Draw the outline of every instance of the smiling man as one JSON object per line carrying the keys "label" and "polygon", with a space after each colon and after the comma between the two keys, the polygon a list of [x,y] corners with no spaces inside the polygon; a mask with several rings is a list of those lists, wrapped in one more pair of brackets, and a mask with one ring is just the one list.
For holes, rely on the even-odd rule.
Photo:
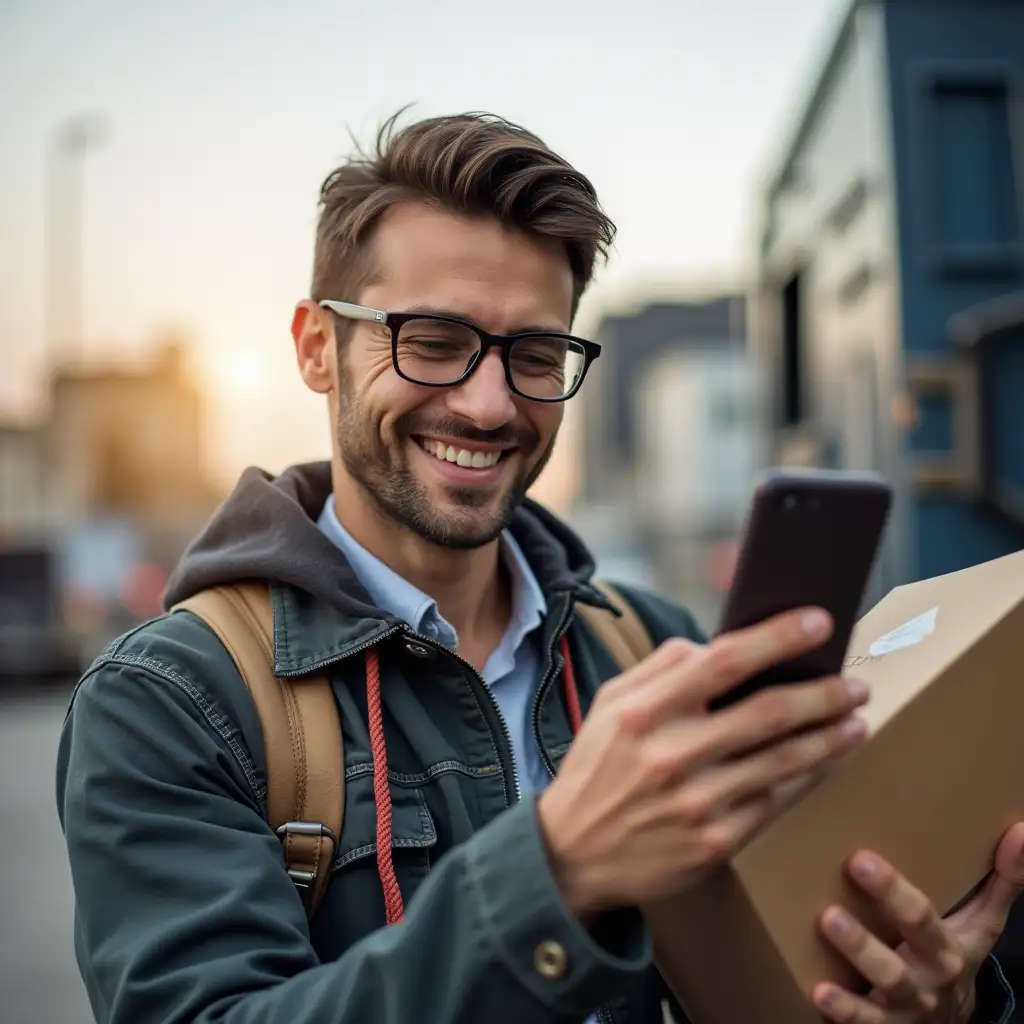
{"label": "smiling man", "polygon": [[[183,558],[166,595],[168,608],[211,587],[253,580],[270,586],[275,673],[284,678],[328,674],[344,737],[345,813],[324,898],[310,918],[267,819],[268,768],[259,715],[230,654],[202,619],[175,610],[115,641],[85,675],[73,700],[59,749],[58,801],[76,891],[76,951],[97,1021],[249,1024],[660,1023],[669,992],[655,967],[640,905],[695,884],[772,815],[780,783],[801,780],[864,739],[856,711],[868,694],[855,680],[831,678],[760,694],[712,715],[707,701],[765,667],[825,641],[829,618],[809,608],[705,645],[687,612],[649,593],[621,588],[659,648],[624,674],[579,613],[606,600],[592,582],[593,560],[571,530],[525,496],[551,455],[565,408],[601,350],[571,333],[577,304],[614,232],[587,179],[530,133],[494,117],[467,115],[384,129],[374,153],[345,163],[324,182],[311,297],[298,303],[291,326],[301,378],[329,407],[331,460],[271,475],[251,469]],[[893,950],[832,907],[821,918],[822,932],[862,973],[869,996],[822,985],[813,995],[830,1020],[867,1022],[1000,1020],[1013,1010],[1009,981],[990,954],[1021,884],[1024,825],[1004,837],[990,882],[968,907],[946,922],[893,866],[864,850],[851,860],[851,881],[869,893],[906,939]]]}

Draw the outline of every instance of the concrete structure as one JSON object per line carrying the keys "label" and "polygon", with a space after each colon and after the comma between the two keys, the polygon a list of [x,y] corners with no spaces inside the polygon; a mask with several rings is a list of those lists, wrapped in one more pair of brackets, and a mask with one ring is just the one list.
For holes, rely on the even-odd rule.
{"label": "concrete structure", "polygon": [[878,469],[895,483],[899,499],[872,596],[898,583],[943,573],[1014,550],[1024,544],[1024,303],[1024,126],[1019,99],[1024,82],[1024,2],[1012,0],[855,0],[833,45],[765,198],[759,280],[753,304],[751,338],[772,419],[772,462]]}
{"label": "concrete structure", "polygon": [[594,336],[604,347],[582,394],[582,474],[579,501],[569,516],[597,553],[601,573],[624,581],[649,582],[687,601],[709,626],[721,597],[709,575],[708,561],[719,541],[732,538],[739,526],[759,459],[757,441],[759,420],[754,375],[746,350],[745,300],[735,295],[700,302],[654,303],[634,314],[606,316]]}

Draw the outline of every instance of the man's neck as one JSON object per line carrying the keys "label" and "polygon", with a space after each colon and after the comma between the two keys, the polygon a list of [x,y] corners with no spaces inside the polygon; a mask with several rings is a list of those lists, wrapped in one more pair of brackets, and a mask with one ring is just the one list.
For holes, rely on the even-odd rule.
{"label": "man's neck", "polygon": [[340,523],[360,545],[404,579],[436,601],[439,613],[459,635],[459,654],[479,669],[503,635],[511,614],[511,588],[507,573],[501,571],[500,545],[498,540],[472,550],[443,549],[420,538],[404,527],[372,509],[349,487],[335,488],[334,501],[335,512]]}

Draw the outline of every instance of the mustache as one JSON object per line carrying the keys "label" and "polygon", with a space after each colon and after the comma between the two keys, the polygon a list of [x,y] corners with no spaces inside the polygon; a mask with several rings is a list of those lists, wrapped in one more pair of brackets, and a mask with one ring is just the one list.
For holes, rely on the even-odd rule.
{"label": "mustache", "polygon": [[416,435],[439,436],[486,444],[498,444],[526,449],[536,445],[539,439],[536,431],[526,425],[507,424],[493,430],[482,429],[457,417],[451,416],[427,420],[411,415],[402,419],[396,424],[399,434],[406,438]]}

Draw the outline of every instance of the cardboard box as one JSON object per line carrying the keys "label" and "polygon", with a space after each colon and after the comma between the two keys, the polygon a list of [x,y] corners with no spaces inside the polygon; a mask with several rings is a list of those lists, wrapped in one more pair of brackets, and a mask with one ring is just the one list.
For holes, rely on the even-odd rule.
{"label": "cardboard box", "polygon": [[824,979],[862,990],[863,982],[820,936],[815,922],[828,903],[842,904],[894,946],[898,936],[872,913],[871,905],[845,878],[842,867],[853,850],[870,847],[889,859],[946,914],[989,873],[997,844],[1007,827],[1024,818],[1024,551],[968,569],[895,589],[859,622],[850,645],[846,671],[870,682],[873,695],[863,714],[871,729],[870,740],[843,759],[702,886],[646,911],[654,932],[658,964],[695,1024],[818,1024],[822,1019],[808,999],[813,986]]}

